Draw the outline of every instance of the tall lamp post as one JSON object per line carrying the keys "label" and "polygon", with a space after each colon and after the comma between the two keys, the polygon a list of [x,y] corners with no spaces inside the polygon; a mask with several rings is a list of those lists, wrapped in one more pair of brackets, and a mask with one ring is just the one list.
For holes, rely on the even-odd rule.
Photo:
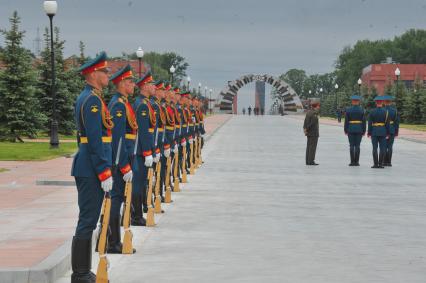
{"label": "tall lamp post", "polygon": [[173,77],[175,70],[176,72],[176,67],[175,69],[174,65],[172,65],[169,70],[171,74],[171,85],[173,85]]}
{"label": "tall lamp post", "polygon": [[55,58],[54,54],[53,31],[53,18],[57,11],[57,1],[44,1],[43,6],[45,12],[49,18],[50,22],[50,32],[51,54],[51,63],[52,79],[51,84],[52,110],[52,120],[51,124],[50,143],[51,148],[59,148],[58,129],[58,125],[56,109],[56,105],[55,76]]}
{"label": "tall lamp post", "polygon": [[138,69],[139,74],[139,78],[141,77],[142,69],[142,57],[144,56],[144,52],[142,48],[140,47],[139,47],[136,52],[136,54],[138,59],[139,65],[138,64],[139,71]]}
{"label": "tall lamp post", "polygon": [[359,90],[359,95],[361,95],[361,89],[362,81],[360,77],[357,82]]}
{"label": "tall lamp post", "polygon": [[337,96],[339,85],[336,83],[334,87],[335,87],[335,109],[337,113]]}
{"label": "tall lamp post", "polygon": [[191,77],[189,76],[187,76],[186,80],[187,78],[187,91],[190,91],[190,85]]}
{"label": "tall lamp post", "polygon": [[210,105],[211,102],[211,97],[213,90],[214,89],[210,89],[209,92],[209,111],[211,115],[212,113],[211,103]]}
{"label": "tall lamp post", "polygon": [[200,81],[198,84],[198,94],[200,97],[201,93],[201,87],[202,85]]}
{"label": "tall lamp post", "polygon": [[401,73],[400,69],[397,67],[395,71],[395,75],[397,79],[396,84],[396,89],[395,96],[398,97],[399,91],[399,81]]}

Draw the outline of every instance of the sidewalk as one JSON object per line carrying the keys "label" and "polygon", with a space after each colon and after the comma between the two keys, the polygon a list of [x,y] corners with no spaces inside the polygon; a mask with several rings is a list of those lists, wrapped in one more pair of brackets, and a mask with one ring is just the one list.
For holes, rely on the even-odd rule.
{"label": "sidewalk", "polygon": [[[426,132],[424,131],[419,131],[402,128],[400,128],[398,138],[421,143],[426,143]],[[343,127],[344,125],[344,120],[340,123],[336,120],[329,118],[324,117],[320,117],[320,124]],[[305,115],[289,115],[285,117],[288,117],[301,120],[303,120],[304,119]]]}
{"label": "sidewalk", "polygon": [[[5,168],[11,170],[0,174],[0,191],[3,195],[0,199],[0,237],[0,282],[52,282],[70,268],[69,257],[69,251],[68,246],[74,232],[78,213],[76,188],[73,184],[74,180],[70,175],[70,170],[73,158],[59,158],[54,160],[44,161],[0,161],[0,168]],[[207,134],[205,139],[233,116],[229,115],[214,115],[205,119],[205,126]]]}

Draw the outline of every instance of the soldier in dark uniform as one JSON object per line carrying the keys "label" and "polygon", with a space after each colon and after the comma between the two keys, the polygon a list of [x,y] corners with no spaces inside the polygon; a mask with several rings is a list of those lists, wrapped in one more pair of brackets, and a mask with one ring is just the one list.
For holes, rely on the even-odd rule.
{"label": "soldier in dark uniform", "polygon": [[174,129],[174,122],[171,117],[167,109],[169,108],[170,104],[170,93],[172,86],[168,82],[164,82],[164,90],[162,91],[161,100],[160,106],[164,117],[163,133],[162,142],[163,146],[163,150],[161,158],[161,175],[160,190],[161,202],[165,203],[164,202],[164,193],[166,189],[166,185],[165,183],[166,179],[167,167],[167,160],[171,153],[172,142],[172,138]]}
{"label": "soldier in dark uniform", "polygon": [[320,165],[317,163],[315,163],[315,157],[316,151],[319,135],[319,122],[318,117],[320,106],[320,102],[313,102],[311,105],[312,109],[308,111],[305,118],[303,127],[305,135],[307,137],[306,160],[306,165]]}
{"label": "soldier in dark uniform", "polygon": [[[133,106],[138,126],[138,141],[135,168],[136,168],[133,180],[132,201],[132,218],[131,225],[136,226],[146,226],[146,221],[143,217],[143,212],[148,211],[147,202],[147,184],[148,170],[153,164],[154,129],[156,125],[156,119],[154,111],[148,99],[155,93],[155,87],[152,83],[153,79],[151,73],[149,72],[137,80],[136,84],[139,88],[139,95],[136,99]],[[144,207],[142,210],[142,204]]]}
{"label": "soldier in dark uniform", "polygon": [[185,102],[186,96],[190,95],[189,94],[189,91],[184,91],[179,94],[181,95],[180,96],[179,101],[177,105],[177,109],[178,115],[180,119],[179,141],[179,171],[180,181],[182,181],[181,176],[183,172],[183,150],[184,146],[186,148],[187,141],[188,119],[185,107]]}
{"label": "soldier in dark uniform", "polygon": [[[122,249],[120,223],[120,208],[123,203],[125,186],[127,182],[131,183],[133,178],[132,164],[137,130],[138,128],[135,115],[132,107],[128,101],[129,96],[133,95],[135,86],[133,74],[129,64],[111,76],[110,80],[116,86],[117,92],[112,98],[108,106],[110,112],[112,116],[114,127],[112,134],[112,143],[113,161],[119,156],[118,164],[118,168],[114,168],[113,173],[114,184],[111,194],[110,233],[108,237],[108,253],[117,254],[122,254]],[[121,147],[119,153],[119,146],[121,140]]]}
{"label": "soldier in dark uniform", "polygon": [[395,137],[397,137],[399,133],[399,125],[400,121],[399,114],[396,108],[392,105],[393,97],[388,95],[383,99],[385,99],[384,103],[385,107],[389,114],[389,136],[387,140],[386,149],[385,160],[383,165],[391,167],[392,165],[393,144],[394,144]]}
{"label": "soldier in dark uniform", "polygon": [[348,136],[350,148],[350,162],[349,166],[359,166],[360,149],[360,145],[362,138],[366,131],[366,124],[365,113],[364,109],[360,105],[361,96],[356,95],[351,96],[352,106],[346,109],[344,129],[345,134]]}
{"label": "soldier in dark uniform", "polygon": [[[373,158],[374,164],[371,168],[384,168],[383,164],[386,151],[386,139],[389,135],[389,113],[383,106],[383,96],[378,96],[374,99],[376,103],[376,108],[371,111],[369,115],[368,124],[368,137],[371,137],[373,148]],[[379,154],[377,148],[379,147]]]}
{"label": "soldier in dark uniform", "polygon": [[251,116],[252,109],[250,105],[248,108],[248,115]]}
{"label": "soldier in dark uniform", "polygon": [[92,234],[96,226],[100,214],[104,193],[111,191],[113,184],[112,173],[111,169],[112,165],[111,132],[113,125],[108,109],[102,98],[102,89],[108,85],[108,72],[106,52],[102,52],[99,56],[81,66],[79,70],[85,78],[86,84],[83,90],[77,99],[75,106],[75,118],[78,137],[79,148],[73,162],[71,175],[75,177],[78,194],[79,216],[75,234],[72,241],[72,249],[71,253],[72,269],[71,282],[96,282],[96,277],[91,271]]}

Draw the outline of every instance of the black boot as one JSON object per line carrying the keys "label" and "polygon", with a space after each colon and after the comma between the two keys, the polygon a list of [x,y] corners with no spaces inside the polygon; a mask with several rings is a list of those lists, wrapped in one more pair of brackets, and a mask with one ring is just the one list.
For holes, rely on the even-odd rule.
{"label": "black boot", "polygon": [[133,226],[146,226],[146,221],[143,217],[142,208],[142,198],[140,197],[135,197],[133,198],[132,199],[132,203],[133,211],[132,215],[131,224]]}
{"label": "black boot", "polygon": [[122,253],[121,232],[119,222],[120,222],[120,218],[119,217],[115,217],[110,219],[109,226],[110,232],[108,236],[108,244],[107,253],[112,254],[120,254]]}
{"label": "black boot", "polygon": [[370,168],[380,168],[379,165],[379,160],[377,154],[374,154],[373,152],[373,157],[374,165]]}
{"label": "black boot", "polygon": [[379,156],[379,168],[384,168],[383,164],[385,156],[385,153],[380,153]]}
{"label": "black boot", "polygon": [[359,161],[360,153],[360,149],[359,147],[355,149],[355,165],[353,166],[360,166]]}
{"label": "black boot", "polygon": [[73,236],[72,245],[71,257],[72,267],[73,272],[71,276],[71,283],[96,283],[96,275],[91,272],[92,250],[92,242],[91,238],[89,239],[80,239]]}
{"label": "black boot", "polygon": [[387,166],[392,167],[392,151],[389,151],[388,154],[388,162]]}
{"label": "black boot", "polygon": [[355,153],[351,148],[350,151],[350,162],[349,166],[354,166],[355,164]]}

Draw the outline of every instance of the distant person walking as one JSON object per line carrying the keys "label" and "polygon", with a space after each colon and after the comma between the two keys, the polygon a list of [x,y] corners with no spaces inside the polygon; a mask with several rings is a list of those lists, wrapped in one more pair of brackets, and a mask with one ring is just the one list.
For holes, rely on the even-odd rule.
{"label": "distant person walking", "polygon": [[248,108],[248,114],[250,117],[252,110],[251,106],[250,105]]}
{"label": "distant person walking", "polygon": [[306,158],[306,165],[320,165],[315,162],[315,157],[318,139],[319,137],[319,122],[318,117],[320,106],[320,102],[315,102],[310,105],[312,105],[312,109],[308,111],[305,118],[303,127],[305,136],[307,137]]}
{"label": "distant person walking", "polygon": [[246,111],[246,109],[244,107],[242,110],[243,115],[245,115]]}

